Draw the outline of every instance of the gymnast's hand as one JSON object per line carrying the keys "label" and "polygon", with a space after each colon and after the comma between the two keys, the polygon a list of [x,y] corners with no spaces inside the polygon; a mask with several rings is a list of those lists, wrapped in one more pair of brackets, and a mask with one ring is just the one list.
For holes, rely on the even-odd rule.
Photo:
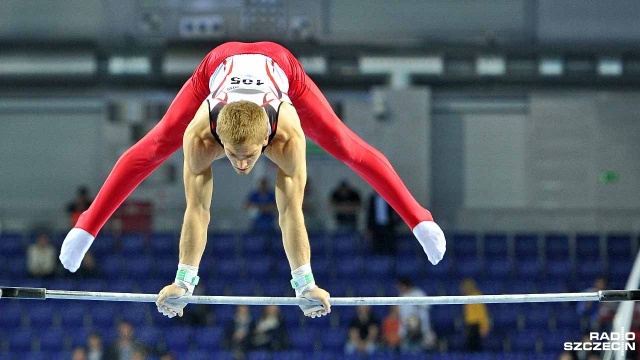
{"label": "gymnast's hand", "polygon": [[297,297],[319,302],[322,304],[320,305],[301,305],[300,307],[303,311],[304,315],[312,318],[319,317],[329,314],[331,311],[331,306],[328,300],[330,298],[330,294],[323,289],[316,286],[315,288],[306,291],[300,294],[297,294]]}
{"label": "gymnast's hand", "polygon": [[183,316],[183,309],[188,303],[185,297],[192,295],[186,289],[175,284],[171,284],[163,288],[160,292],[156,303],[159,312],[171,319],[177,315],[181,317]]}
{"label": "gymnast's hand", "polygon": [[63,242],[60,253],[59,258],[64,267],[65,268],[72,272],[77,271],[81,264],[82,260],[95,238],[95,237],[83,229],[78,228],[74,228],[69,231]]}

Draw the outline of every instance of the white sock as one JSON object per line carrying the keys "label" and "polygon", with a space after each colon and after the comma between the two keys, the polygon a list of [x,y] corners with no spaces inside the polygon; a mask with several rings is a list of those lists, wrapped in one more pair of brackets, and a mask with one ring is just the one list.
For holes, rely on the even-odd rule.
{"label": "white sock", "polygon": [[434,221],[423,221],[414,227],[413,233],[420,243],[428,257],[429,261],[434,265],[438,264],[442,259],[446,250],[446,242],[444,234],[439,226]]}

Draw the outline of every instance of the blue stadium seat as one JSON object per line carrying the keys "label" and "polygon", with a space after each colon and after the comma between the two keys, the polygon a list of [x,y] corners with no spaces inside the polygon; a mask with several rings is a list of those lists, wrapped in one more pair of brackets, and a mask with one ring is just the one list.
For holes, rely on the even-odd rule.
{"label": "blue stadium seat", "polygon": [[397,257],[409,259],[410,258],[415,258],[416,256],[420,256],[425,253],[420,244],[414,237],[406,241],[397,241]]}
{"label": "blue stadium seat", "polygon": [[230,288],[232,295],[237,296],[258,296],[260,291],[260,286],[258,281],[252,280],[244,280],[242,281],[235,281],[230,283]]}
{"label": "blue stadium seat", "polygon": [[209,233],[208,238],[207,247],[205,251],[208,255],[213,255],[217,259],[235,257],[237,253],[238,248],[235,234],[229,233]]}
{"label": "blue stadium seat", "polygon": [[152,234],[150,243],[151,253],[157,256],[163,256],[176,255],[178,252],[179,238],[179,234],[171,232],[161,232]]}
{"label": "blue stadium seat", "polygon": [[398,257],[396,261],[395,267],[395,271],[398,276],[412,276],[416,274],[420,273],[420,271],[426,267],[424,261],[422,261],[417,258],[410,258],[406,259],[404,258]]}
{"label": "blue stadium seat", "polygon": [[539,236],[536,234],[524,233],[514,234],[513,240],[514,242],[514,254],[515,258],[519,261],[525,259],[530,260],[539,259]]}
{"label": "blue stadium seat", "polygon": [[35,336],[35,332],[30,328],[23,327],[14,330],[8,334],[8,350],[11,352],[25,352],[33,350],[32,347]]}
{"label": "blue stadium seat", "polygon": [[[417,272],[425,275],[430,278],[445,278],[451,274],[454,263],[453,257],[449,257],[445,256],[435,267],[428,261],[426,254],[423,252],[420,253],[421,266]],[[402,261],[399,258],[398,261]]]}
{"label": "blue stadium seat", "polygon": [[580,280],[592,281],[598,276],[606,273],[607,269],[604,262],[600,260],[586,260],[582,261],[578,260],[576,264],[576,274]]}
{"label": "blue stadium seat", "polygon": [[519,294],[535,293],[537,290],[535,281],[522,280],[516,279],[518,280],[513,280],[505,283],[504,289],[506,293]]}
{"label": "blue stadium seat", "polygon": [[394,270],[394,261],[393,257],[387,256],[369,256],[364,259],[363,266],[364,275],[368,278],[381,277],[392,277],[395,275]]}
{"label": "blue stadium seat", "polygon": [[476,234],[472,233],[457,233],[452,235],[450,244],[447,244],[451,251],[450,257],[452,255],[459,259],[460,257],[467,258],[479,258],[478,243],[478,239]]}
{"label": "blue stadium seat", "polygon": [[0,254],[7,258],[24,257],[26,252],[26,248],[22,235],[18,233],[12,233],[4,232],[0,234]]}
{"label": "blue stadium seat", "polygon": [[183,353],[189,350],[193,331],[192,327],[184,326],[175,326],[173,327],[167,328],[166,334],[179,334],[179,336],[165,336],[165,342],[167,350],[179,353]]}
{"label": "blue stadium seat", "polygon": [[631,235],[627,234],[608,234],[606,237],[607,256],[609,261],[616,260],[625,260],[632,259],[634,255],[632,247],[632,239]]}
{"label": "blue stadium seat", "polygon": [[503,280],[512,276],[511,262],[507,259],[496,259],[491,260],[487,259],[487,263],[485,265],[485,269],[486,275],[488,279],[494,279]]}
{"label": "blue stadium seat", "polygon": [[[272,276],[272,272],[273,262],[272,258],[268,256],[262,257],[249,257],[250,260],[246,262],[246,267],[247,277],[254,279],[265,280]],[[314,273],[316,268],[314,267]]]}
{"label": "blue stadium seat", "polygon": [[60,322],[61,327],[66,328],[72,327],[81,326],[85,324],[85,315],[87,311],[83,304],[75,304],[72,306],[60,306],[59,310]]}
{"label": "blue stadium seat", "polygon": [[7,329],[13,329],[17,328],[21,326],[25,317],[24,315],[22,306],[17,302],[10,302],[4,303],[5,300],[3,300],[2,311],[2,328]]}
{"label": "blue stadium seat", "polygon": [[336,269],[336,275],[338,279],[359,279],[362,274],[362,267],[363,261],[361,257],[354,257],[347,261],[337,261],[334,265]]}
{"label": "blue stadium seat", "polygon": [[230,351],[213,351],[193,350],[185,353],[184,355],[180,353],[180,359],[189,360],[209,360],[213,359],[218,360],[236,360],[235,355]]}
{"label": "blue stadium seat", "polygon": [[544,331],[548,331],[550,325],[550,321],[553,317],[554,313],[552,305],[546,305],[544,302],[539,304],[526,304],[525,309],[523,312],[525,321],[525,327],[527,330],[534,329],[538,329]]}
{"label": "blue stadium seat", "polygon": [[482,273],[482,267],[480,261],[476,259],[466,259],[462,261],[456,261],[456,265],[453,267],[458,277],[463,278],[475,278],[479,277]]}
{"label": "blue stadium seat", "polygon": [[548,260],[565,260],[570,259],[569,238],[568,234],[547,234],[544,236],[545,246],[545,258]]}
{"label": "blue stadium seat", "polygon": [[[161,289],[170,284],[173,280],[175,274],[173,276],[169,276],[161,278],[154,278],[143,281],[139,284],[139,291],[143,293],[159,293]],[[175,273],[175,268],[173,273]],[[174,269],[175,265],[174,263]]]}
{"label": "blue stadium seat", "polygon": [[[370,279],[364,279],[353,284],[354,296],[359,297],[374,297],[379,296],[381,279],[379,278],[372,278]],[[394,281],[394,279],[390,279],[390,281]]]}
{"label": "blue stadium seat", "polygon": [[[315,257],[325,258],[330,252],[331,247],[329,238],[323,233],[309,234],[309,235],[309,240],[311,248],[312,257],[317,258]],[[272,254],[276,254],[273,251]]]}
{"label": "blue stadium seat", "polygon": [[575,242],[576,250],[576,258],[577,262],[588,261],[592,261],[602,259],[600,248],[600,242],[601,236],[598,234],[576,234]]}
{"label": "blue stadium seat", "polygon": [[236,279],[244,277],[245,261],[241,259],[237,259],[221,258],[220,260],[216,261],[217,277],[223,279]]}
{"label": "blue stadium seat", "polygon": [[106,256],[114,254],[115,250],[115,241],[113,235],[107,232],[100,232],[92,244],[91,250],[98,260]]}
{"label": "blue stadium seat", "polygon": [[130,266],[127,267],[128,278],[135,279],[143,279],[149,277],[149,274],[152,274],[154,266],[155,259],[153,257],[145,255],[139,255],[135,257],[135,261],[130,262]]}
{"label": "blue stadium seat", "polygon": [[307,355],[300,351],[290,350],[292,351],[276,351],[271,353],[272,357],[270,358],[273,360],[281,360],[279,359],[288,360],[305,360],[309,357]]}
{"label": "blue stadium seat", "polygon": [[360,241],[359,237],[357,233],[338,233],[330,236],[331,245],[333,250],[333,256],[339,258],[350,257],[356,255],[359,251],[359,245]]}
{"label": "blue stadium seat", "polygon": [[549,280],[541,281],[537,282],[538,287],[538,291],[542,293],[561,293],[567,291],[566,283],[562,280],[547,279]]}
{"label": "blue stadium seat", "polygon": [[[24,360],[52,360],[52,357],[50,353],[46,352],[30,352],[19,355],[18,355],[17,359]],[[56,354],[58,353],[57,351]]]}
{"label": "blue stadium seat", "polygon": [[498,332],[512,331],[517,328],[518,318],[518,314],[514,310],[513,305],[509,304],[489,304],[488,307],[490,315],[491,313],[493,329]]}
{"label": "blue stadium seat", "polygon": [[271,360],[271,356],[270,352],[264,351],[253,350],[248,352],[245,357],[248,360]]}
{"label": "blue stadium seat", "polygon": [[267,236],[259,233],[251,233],[249,234],[243,234],[241,237],[241,243],[242,255],[246,257],[247,256],[266,255],[268,250]]}
{"label": "blue stadium seat", "polygon": [[120,280],[108,282],[108,291],[113,292],[134,293],[139,291],[137,279],[136,280],[128,279],[118,279]]}
{"label": "blue stadium seat", "polygon": [[569,259],[568,259],[546,261],[545,266],[545,270],[547,278],[551,279],[568,281],[572,279],[573,273],[573,267]]}
{"label": "blue stadium seat", "polygon": [[562,349],[565,342],[580,341],[580,328],[574,329],[560,329],[555,331],[549,332],[549,331],[541,333],[541,338],[543,350],[549,352],[556,351],[556,352]]}
{"label": "blue stadium seat", "polygon": [[307,327],[308,328],[299,327],[297,328],[291,328],[289,332],[290,344],[293,349],[302,351],[307,352],[311,352],[314,350],[316,338],[313,328]]}
{"label": "blue stadium seat", "polygon": [[35,329],[40,328],[45,328],[53,326],[53,318],[57,313],[58,308],[57,304],[51,303],[47,303],[33,302],[29,308],[28,314],[31,327]]}
{"label": "blue stadium seat", "polygon": [[[152,271],[156,278],[168,279],[172,279],[176,273],[176,265],[178,261],[178,255],[163,255],[161,256],[155,256],[153,263],[153,269]],[[204,267],[206,262],[203,261],[199,273],[204,277],[210,277],[207,275],[215,276],[215,274],[210,274],[212,268],[216,268],[212,266],[205,270]]]}
{"label": "blue stadium seat", "polygon": [[577,313],[575,306],[571,306],[571,307],[564,309],[555,312],[555,317],[556,329],[561,330],[579,330],[581,321],[579,316]]}
{"label": "blue stadium seat", "polygon": [[45,282],[46,288],[50,289],[61,290],[73,290],[77,289],[76,286],[76,281],[73,279],[59,279],[55,278],[57,279],[52,279],[48,280]]}
{"label": "blue stadium seat", "polygon": [[84,279],[78,282],[75,286],[76,290],[83,291],[89,291],[100,292],[108,290],[108,285],[107,281],[100,279]]}
{"label": "blue stadium seat", "polygon": [[101,271],[104,275],[107,280],[124,278],[126,275],[126,265],[124,262],[125,260],[119,255],[111,255],[107,256],[100,260],[99,264]]}
{"label": "blue stadium seat", "polygon": [[621,260],[617,261],[610,261],[609,266],[609,274],[611,279],[624,279],[626,280],[630,275],[633,264],[633,260]]}
{"label": "blue stadium seat", "polygon": [[528,280],[535,280],[539,279],[542,275],[542,267],[538,259],[532,258],[527,259],[519,259],[515,262],[514,267],[514,272],[517,279]]}
{"label": "blue stadium seat", "polygon": [[9,277],[14,278],[28,278],[28,273],[27,268],[26,259],[24,255],[20,255],[20,256],[6,260],[5,272]]}
{"label": "blue stadium seat", "polygon": [[431,322],[434,329],[436,333],[443,333],[441,334],[451,333],[455,332],[455,322],[457,318],[459,318],[462,310],[461,306],[453,305],[437,305],[430,307],[430,312]]}
{"label": "blue stadium seat", "polygon": [[526,331],[522,332],[511,332],[509,335],[511,346],[511,350],[515,352],[520,352],[535,353],[536,346],[536,342],[537,334],[531,331]]}
{"label": "blue stadium seat", "polygon": [[487,351],[496,353],[504,351],[504,339],[505,339],[504,335],[499,333],[493,329],[485,339],[484,337],[482,345],[484,351]]}
{"label": "blue stadium seat", "polygon": [[263,296],[272,296],[274,297],[289,296],[292,294],[293,290],[288,282],[286,277],[279,279],[273,279],[262,283]]}
{"label": "blue stadium seat", "polygon": [[348,279],[339,278],[339,279],[331,281],[330,289],[331,296],[336,297],[343,297],[348,296],[353,293],[353,282]]}
{"label": "blue stadium seat", "polygon": [[99,306],[93,306],[89,308],[91,318],[91,322],[94,327],[102,327],[102,328],[115,326],[116,322],[116,318],[119,311],[119,305],[114,303],[104,303]]}
{"label": "blue stadium seat", "polygon": [[[311,262],[316,282],[320,282],[325,283],[330,279],[335,278],[334,268],[332,259],[326,258],[315,258],[312,254],[312,260]],[[285,264],[289,262],[281,260]],[[287,277],[291,277],[288,274]]]}
{"label": "blue stadium seat", "polygon": [[89,327],[82,326],[82,324],[71,324],[64,327],[66,333],[71,342],[71,348],[79,347],[79,346],[83,347],[87,345],[87,341],[88,337],[92,332],[93,330]]}
{"label": "blue stadium seat", "polygon": [[64,350],[64,342],[65,334],[61,328],[50,328],[45,331],[42,331],[40,337],[40,350],[47,353],[52,352],[58,352]]}
{"label": "blue stadium seat", "polygon": [[121,254],[127,256],[138,256],[142,255],[145,251],[146,245],[146,239],[144,234],[138,233],[125,233],[120,237],[119,242],[119,249]]}
{"label": "blue stadium seat", "polygon": [[[148,325],[149,321],[149,315],[151,311],[157,311],[155,304],[145,303],[130,303],[125,306],[121,306],[120,311],[120,317],[121,319],[130,323],[136,328]],[[156,292],[159,292],[159,288]]]}
{"label": "blue stadium seat", "polygon": [[505,234],[486,234],[483,236],[484,250],[484,256],[487,262],[492,261],[496,259],[501,259],[508,260],[509,255],[508,248],[508,236]]}
{"label": "blue stadium seat", "polygon": [[484,294],[504,294],[504,282],[500,280],[496,279],[487,279],[485,280],[480,280],[476,282],[480,290]]}
{"label": "blue stadium seat", "polygon": [[134,334],[135,339],[148,346],[152,348],[159,348],[160,345],[164,343],[165,339],[165,334],[160,328],[152,326],[134,326],[135,331]]}
{"label": "blue stadium seat", "polygon": [[456,332],[448,334],[447,339],[448,351],[450,352],[461,351],[465,349],[465,335],[461,333],[454,333]]}
{"label": "blue stadium seat", "polygon": [[197,348],[201,350],[219,350],[223,348],[224,327],[220,326],[215,327],[207,327],[198,329],[194,334],[195,338],[194,338]]}

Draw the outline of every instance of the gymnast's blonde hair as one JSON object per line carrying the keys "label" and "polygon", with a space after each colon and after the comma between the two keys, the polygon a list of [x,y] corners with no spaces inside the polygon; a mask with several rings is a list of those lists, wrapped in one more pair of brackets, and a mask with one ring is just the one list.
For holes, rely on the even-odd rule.
{"label": "gymnast's blonde hair", "polygon": [[231,144],[229,145],[262,144],[268,133],[268,121],[266,111],[260,106],[249,101],[241,100],[242,101],[233,102],[226,104],[221,110],[218,116],[217,125],[217,133],[222,143]]}

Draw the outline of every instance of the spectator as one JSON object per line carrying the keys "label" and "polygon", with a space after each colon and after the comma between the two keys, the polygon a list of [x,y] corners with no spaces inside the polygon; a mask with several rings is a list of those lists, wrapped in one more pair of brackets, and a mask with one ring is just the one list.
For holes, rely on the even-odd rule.
{"label": "spectator", "polygon": [[[464,304],[464,311],[465,337],[465,349],[468,351],[478,351],[482,350],[482,339],[488,335],[490,328],[490,322],[486,305],[480,303],[478,304]],[[464,279],[461,283],[460,287],[462,295],[466,296],[477,295],[482,295],[474,280],[470,279]]]}
{"label": "spectator", "polygon": [[369,204],[367,214],[367,236],[371,242],[371,248],[375,254],[390,255],[395,255],[396,251],[396,226],[398,223],[398,216],[388,203],[378,193],[374,191],[369,198]]}
{"label": "spectator", "polygon": [[[583,324],[588,324],[588,329],[595,332],[600,331],[607,331],[611,325],[611,321],[615,312],[615,304],[604,302],[600,303],[596,302],[580,302],[577,306],[577,312],[581,317]],[[587,292],[595,292],[605,290],[608,286],[608,279],[604,276],[598,276],[594,281],[593,286],[582,291]]]}
{"label": "spectator", "polygon": [[324,230],[323,222],[320,218],[319,214],[319,210],[320,202],[319,202],[316,189],[312,182],[310,178],[307,178],[307,181],[304,192],[303,207],[303,212],[305,220],[306,227],[309,232],[318,232]]}
{"label": "spectator", "polygon": [[381,337],[382,342],[387,349],[398,350],[400,342],[400,338],[399,334],[400,328],[400,324],[399,309],[397,305],[389,307],[389,312],[384,319],[382,324]]}
{"label": "spectator", "polygon": [[89,195],[88,187],[84,186],[80,186],[77,190],[75,197],[67,206],[67,211],[69,215],[70,225],[72,227],[74,227],[78,219],[82,213],[88,209],[92,202],[92,200]]}
{"label": "spectator", "polygon": [[38,235],[35,242],[28,247],[27,252],[27,265],[29,274],[34,277],[39,278],[48,278],[53,276],[55,272],[57,264],[57,251],[51,243],[49,235],[43,232]]}
{"label": "spectator", "polygon": [[355,353],[372,355],[375,351],[379,332],[379,321],[372,315],[370,306],[366,305],[361,305],[356,307],[356,317],[351,321],[348,334],[349,338],[345,350],[347,354],[353,354]]}
{"label": "spectator", "polygon": [[338,231],[355,232],[358,228],[358,215],[362,207],[361,198],[358,192],[345,180],[344,180],[339,183],[338,188],[335,188],[331,195],[330,202],[330,207],[334,213],[336,223]]}
{"label": "spectator", "polygon": [[[429,305],[399,305],[400,326],[401,352],[416,352],[434,349],[436,345],[436,337],[431,327],[429,309]],[[405,297],[423,297],[427,294],[422,290],[414,286],[411,280],[405,277],[399,277],[396,284],[400,296]]]}
{"label": "spectator", "polygon": [[73,349],[71,359],[74,360],[88,360],[86,350],[82,347],[77,347]]}
{"label": "spectator", "polygon": [[234,318],[227,326],[225,330],[225,348],[234,352],[235,358],[244,358],[244,355],[250,346],[250,335],[253,328],[253,323],[248,305],[238,305],[236,308],[236,313]]}
{"label": "spectator", "polygon": [[251,345],[253,349],[261,350],[276,351],[283,350],[288,348],[288,339],[283,319],[280,312],[280,308],[276,305],[268,305],[263,308],[263,311],[260,317],[255,324],[251,341]]}
{"label": "spectator", "polygon": [[114,343],[109,348],[106,353],[105,360],[132,360],[134,355],[139,356],[142,351],[142,358],[144,359],[145,346],[133,338],[134,328],[129,322],[123,321],[118,326],[118,337]]}
{"label": "spectator", "polygon": [[103,360],[104,356],[104,352],[102,340],[101,336],[97,333],[91,333],[87,339],[87,360]]}
{"label": "spectator", "polygon": [[252,220],[252,230],[255,231],[272,233],[275,229],[275,221],[277,212],[277,208],[275,194],[271,188],[267,178],[262,178],[257,189],[253,190],[248,197],[245,206],[249,211],[250,216]]}

